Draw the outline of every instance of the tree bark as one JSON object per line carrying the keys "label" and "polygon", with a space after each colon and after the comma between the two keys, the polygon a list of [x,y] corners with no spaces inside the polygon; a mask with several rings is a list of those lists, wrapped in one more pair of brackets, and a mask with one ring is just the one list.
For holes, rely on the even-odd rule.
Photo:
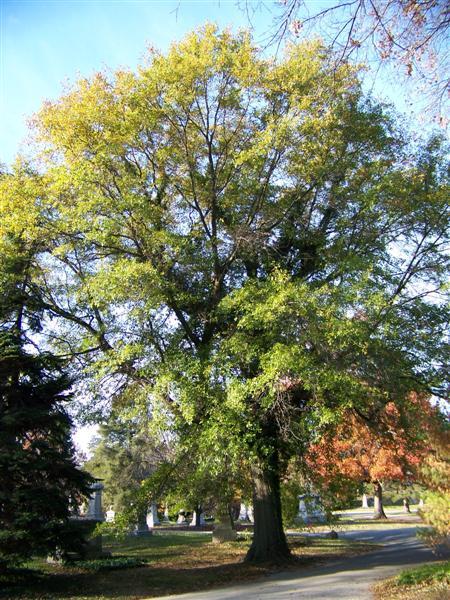
{"label": "tree bark", "polygon": [[373,519],[388,519],[384,511],[383,505],[382,490],[382,486],[380,482],[374,482],[374,514]]}
{"label": "tree bark", "polygon": [[282,519],[279,475],[277,466],[276,458],[272,465],[252,464],[253,491],[254,531],[253,541],[245,560],[247,562],[262,562],[285,563],[292,558],[283,528]]}

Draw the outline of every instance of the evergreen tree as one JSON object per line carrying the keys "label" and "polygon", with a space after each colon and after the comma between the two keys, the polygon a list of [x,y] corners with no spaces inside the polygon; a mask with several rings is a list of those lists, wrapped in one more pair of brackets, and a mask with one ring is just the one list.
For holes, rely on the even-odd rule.
{"label": "evergreen tree", "polygon": [[36,553],[53,553],[63,551],[76,542],[77,535],[69,525],[69,514],[81,497],[88,495],[91,478],[77,467],[70,435],[71,421],[63,405],[70,399],[70,381],[60,360],[47,352],[32,352],[28,350],[27,329],[39,329],[39,295],[31,295],[32,254],[19,239],[3,239],[1,241],[4,252],[0,259],[0,281],[2,292],[0,303],[0,566],[16,564]]}

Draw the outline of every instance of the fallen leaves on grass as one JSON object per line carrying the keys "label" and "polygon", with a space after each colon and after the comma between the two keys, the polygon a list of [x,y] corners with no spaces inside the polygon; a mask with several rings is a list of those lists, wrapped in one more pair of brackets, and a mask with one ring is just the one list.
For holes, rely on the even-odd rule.
{"label": "fallen leaves on grass", "polygon": [[40,569],[39,586],[25,583],[15,588],[15,593],[8,597],[0,593],[0,597],[23,598],[30,600],[80,600],[85,597],[91,600],[101,600],[111,598],[115,600],[136,600],[171,594],[202,590],[255,580],[269,574],[283,570],[291,570],[322,563],[335,557],[351,556],[372,550],[375,546],[340,540],[298,537],[289,538],[290,547],[298,560],[282,567],[268,564],[255,565],[242,562],[249,548],[249,541],[212,544],[210,536],[198,534],[185,535],[170,534],[128,539],[123,542],[113,541],[109,544],[104,544],[104,548],[112,552],[113,558],[119,556],[146,562],[144,566],[125,571],[85,571],[75,566],[71,567],[48,565],[41,561],[33,566]]}

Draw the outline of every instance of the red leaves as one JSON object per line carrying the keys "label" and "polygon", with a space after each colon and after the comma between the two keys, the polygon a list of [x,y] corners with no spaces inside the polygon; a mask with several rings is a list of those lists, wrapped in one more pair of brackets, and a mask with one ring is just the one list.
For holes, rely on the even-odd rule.
{"label": "red leaves", "polygon": [[371,427],[349,410],[340,426],[331,434],[323,438],[308,450],[307,461],[311,469],[325,482],[341,476],[354,480],[372,482],[383,480],[391,480],[402,481],[414,478],[422,461],[429,451],[429,446],[423,434],[432,426],[433,410],[428,400],[416,394],[411,394],[407,402],[401,409],[392,402],[387,404],[381,412],[377,414],[376,423]]}

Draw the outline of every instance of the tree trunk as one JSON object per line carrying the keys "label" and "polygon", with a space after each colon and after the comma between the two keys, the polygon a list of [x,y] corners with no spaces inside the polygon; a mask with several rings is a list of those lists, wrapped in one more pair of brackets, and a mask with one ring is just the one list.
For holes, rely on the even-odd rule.
{"label": "tree trunk", "polygon": [[374,514],[373,519],[388,519],[384,511],[383,505],[382,492],[382,486],[380,482],[374,482]]}
{"label": "tree trunk", "polygon": [[276,463],[270,466],[252,464],[253,492],[254,534],[252,544],[246,556],[246,562],[262,562],[285,563],[292,558],[283,528],[282,521],[279,475]]}

